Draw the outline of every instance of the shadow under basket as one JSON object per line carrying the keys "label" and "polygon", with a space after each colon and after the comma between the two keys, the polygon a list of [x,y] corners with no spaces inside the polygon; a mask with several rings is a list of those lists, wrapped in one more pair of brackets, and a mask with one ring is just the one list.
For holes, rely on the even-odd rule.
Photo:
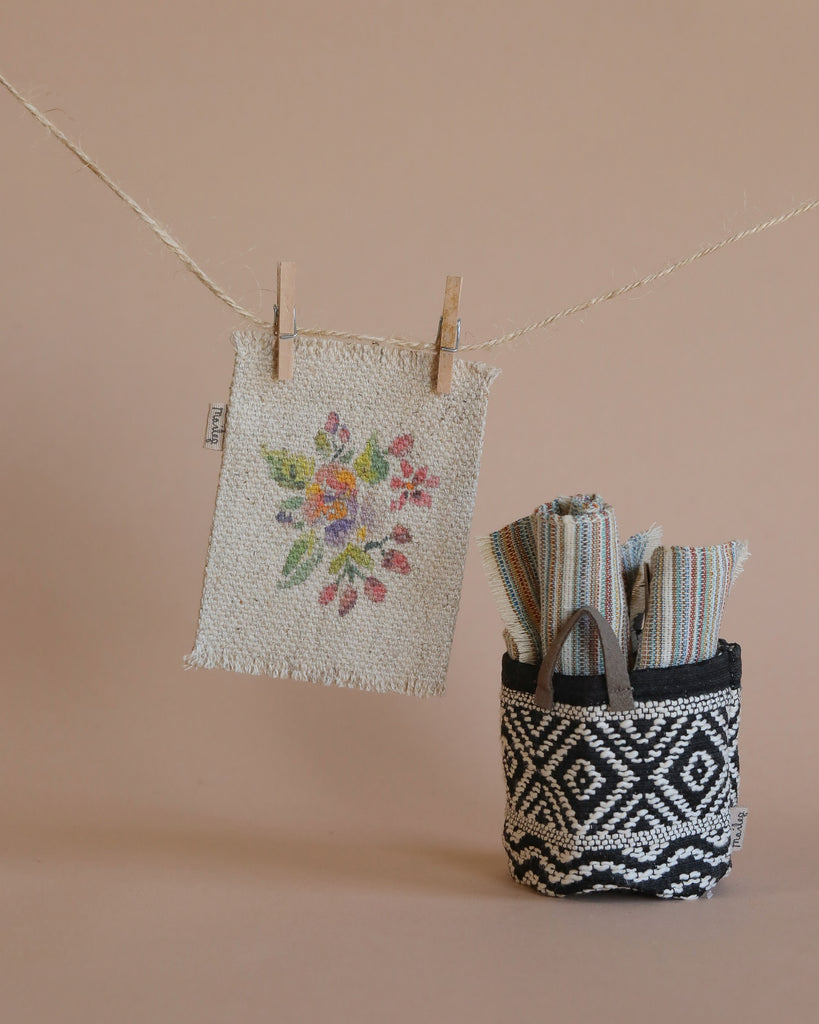
{"label": "shadow under basket", "polygon": [[[544,894],[558,896],[612,890],[624,890],[666,898],[689,899],[711,895],[716,884],[731,868],[731,809],[737,804],[739,769],[737,741],[740,709],[741,654],[739,646],[720,640],[716,656],[696,664],[628,672],[616,638],[600,615],[584,607],[573,614],[539,667],[502,657],[501,734],[507,798],[503,838],[513,879]],[[563,640],[583,614],[597,621],[606,672],[605,676],[564,676],[553,672]]]}

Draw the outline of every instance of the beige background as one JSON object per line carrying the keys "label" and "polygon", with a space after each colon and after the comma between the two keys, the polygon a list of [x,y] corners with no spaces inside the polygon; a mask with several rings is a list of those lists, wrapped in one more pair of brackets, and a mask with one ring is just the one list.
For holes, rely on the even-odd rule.
{"label": "beige background", "polygon": [[[748,843],[714,900],[687,905],[612,898],[547,901],[509,882],[499,838],[503,803],[498,734],[500,628],[472,541],[445,699],[425,702],[217,672],[184,672],[180,661],[192,644],[220,456],[201,448],[208,403],[227,397],[235,317],[188,275],[131,214],[3,92],[0,96],[0,313],[2,325],[2,713],[0,717],[0,986],[3,1022],[185,1022],[608,1020],[814,1020],[817,993],[816,656],[816,356],[819,211],[492,356],[504,373],[493,389],[473,534],[495,528],[557,493],[595,488],[616,506],[624,534],[659,520],[669,542],[703,543],[748,535],[753,556],[728,606],[723,633],[744,645],[741,799],[752,807]],[[96,156],[238,299],[272,316],[277,258],[297,259],[302,325],[430,337],[437,325],[446,273],[464,274],[462,313],[467,343],[495,335],[662,266],[666,262],[818,194],[816,4],[735,2],[491,3],[262,2],[114,4],[25,0],[0,11],[0,69]]]}

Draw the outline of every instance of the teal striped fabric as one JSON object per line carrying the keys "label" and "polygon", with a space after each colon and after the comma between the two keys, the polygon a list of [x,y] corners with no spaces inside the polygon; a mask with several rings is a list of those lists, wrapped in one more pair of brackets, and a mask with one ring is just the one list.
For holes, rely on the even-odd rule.
{"label": "teal striped fabric", "polygon": [[[706,660],[716,654],[725,602],[748,554],[747,542],[737,540],[707,547],[659,546],[663,531],[656,524],[620,544],[614,510],[598,495],[582,494],[557,498],[538,507],[530,516],[523,517],[478,540],[485,570],[502,619],[508,653],[517,660],[537,664],[567,616],[583,603],[598,608],[611,624],[633,669],[668,667]],[[599,674],[605,671],[598,639],[587,621],[580,622],[563,648],[556,670],[567,675]]]}
{"label": "teal striped fabric", "polygon": [[[628,651],[628,611],[621,567],[621,554],[614,510],[598,495],[577,495],[569,497],[559,497],[539,507],[534,514],[539,567],[541,606],[541,647],[546,651],[565,620],[580,605],[590,605],[600,610],[612,626],[625,655]],[[562,649],[556,671],[569,675],[599,674],[605,670],[598,637],[585,618],[575,627]]]}
{"label": "teal striped fabric", "polygon": [[725,602],[748,554],[748,542],[736,540],[728,543],[703,547],[658,547],[651,557],[645,619],[635,664],[636,669],[667,667],[698,662],[712,657],[716,654]]}
{"label": "teal striped fabric", "polygon": [[509,655],[524,663],[537,664],[541,659],[540,616],[540,588],[535,537],[533,529],[532,517],[526,516],[483,537],[479,537],[477,542],[491,591],[505,628],[505,637]]}
{"label": "teal striped fabric", "polygon": [[[539,564],[536,540],[537,512],[476,539],[491,592],[503,623],[507,651],[514,660],[537,665],[541,659],[541,588],[540,577],[553,578],[558,571],[556,567]],[[621,566],[626,596],[632,594],[637,573],[661,540],[662,529],[654,524],[649,529],[636,534],[623,543],[621,550]],[[575,511],[582,506],[582,496],[574,496]],[[582,589],[582,584],[574,584],[575,589]]]}

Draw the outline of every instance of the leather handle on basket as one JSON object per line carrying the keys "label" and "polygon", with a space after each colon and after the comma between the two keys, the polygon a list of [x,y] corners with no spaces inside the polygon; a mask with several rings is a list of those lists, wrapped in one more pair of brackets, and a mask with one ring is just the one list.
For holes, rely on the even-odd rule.
{"label": "leather handle on basket", "polygon": [[607,687],[609,711],[626,711],[634,709],[634,699],[626,661],[617,637],[608,621],[596,608],[585,605],[579,607],[566,619],[546,652],[539,670],[534,698],[536,705],[545,710],[550,710],[554,701],[553,676],[562,647],[576,624],[584,617],[588,617],[594,625],[601,642]]}

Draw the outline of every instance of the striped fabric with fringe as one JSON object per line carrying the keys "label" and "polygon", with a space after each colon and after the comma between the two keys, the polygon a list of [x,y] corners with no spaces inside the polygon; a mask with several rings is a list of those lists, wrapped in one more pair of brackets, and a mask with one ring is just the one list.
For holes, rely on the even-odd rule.
{"label": "striped fabric with fringe", "polygon": [[542,658],[540,628],[540,588],[535,537],[531,518],[526,516],[485,536],[478,538],[477,542],[486,576],[503,624],[507,650],[516,660],[530,664],[538,664]]}
{"label": "striped fabric with fringe", "polygon": [[[507,651],[512,658],[523,663],[538,664],[542,657],[541,634],[541,575],[549,577],[551,569],[539,563],[535,531],[535,513],[476,539],[484,570],[504,628],[503,635]],[[662,539],[662,527],[654,525],[629,538],[621,547],[621,564],[626,595],[632,594],[639,571]],[[636,651],[636,639],[631,649]]]}
{"label": "striped fabric with fringe", "polygon": [[656,548],[650,561],[648,594],[644,626],[635,665],[635,669],[662,668],[698,662],[716,655],[725,601],[742,569],[749,552],[747,541],[735,540],[727,543],[702,547],[673,546]]}

